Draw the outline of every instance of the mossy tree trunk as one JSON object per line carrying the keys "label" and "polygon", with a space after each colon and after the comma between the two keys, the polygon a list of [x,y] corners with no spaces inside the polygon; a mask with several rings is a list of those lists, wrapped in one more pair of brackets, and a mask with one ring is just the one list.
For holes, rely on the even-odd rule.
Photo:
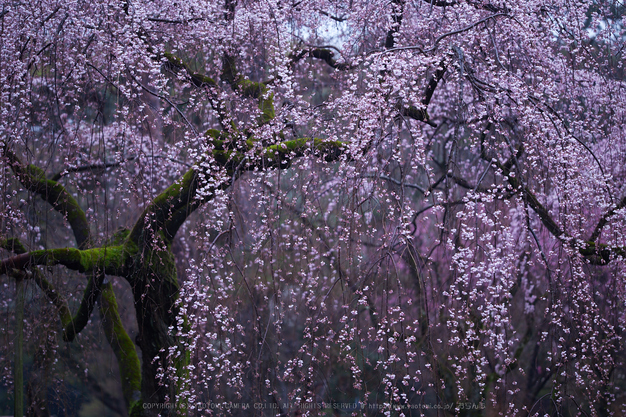
{"label": "mossy tree trunk", "polygon": [[[191,213],[212,198],[213,189],[201,199],[197,197],[200,175],[192,168],[154,199],[143,212],[131,230],[117,232],[103,247],[94,247],[86,216],[74,197],[57,181],[46,179],[45,173],[36,166],[23,164],[12,150],[5,146],[4,154],[17,178],[26,189],[39,195],[57,211],[69,220],[78,248],[68,248],[28,251],[16,239],[0,241],[2,248],[13,251],[15,255],[0,262],[0,274],[12,274],[16,271],[30,271],[38,286],[58,309],[64,340],[70,343],[88,322],[98,299],[104,332],[117,358],[125,401],[130,415],[143,416],[178,414],[177,410],[151,407],[144,407],[144,403],[174,403],[182,383],[162,379],[162,367],[169,365],[167,355],[178,343],[177,330],[178,309],[176,303],[179,291],[175,261],[171,248],[172,242],[179,229]],[[247,155],[223,146],[221,138],[228,134],[219,132],[215,135],[207,134],[207,140],[214,141],[215,149],[210,156],[214,163],[225,169],[232,182],[239,172],[246,170],[288,167],[293,159],[308,153],[316,154],[328,160],[335,160],[342,152],[344,144],[312,138],[302,138],[262,148],[254,155]],[[64,296],[58,293],[36,267],[40,265],[62,265],[69,269],[85,273],[88,283],[77,313],[72,317]],[[131,284],[139,330],[136,342],[142,353],[141,365],[135,346],[130,339],[121,321],[112,287],[105,279],[106,275],[123,277]],[[177,375],[185,375],[187,360],[183,358],[170,363]],[[219,187],[226,188],[231,182],[226,182]],[[268,101],[261,96],[260,101]]]}

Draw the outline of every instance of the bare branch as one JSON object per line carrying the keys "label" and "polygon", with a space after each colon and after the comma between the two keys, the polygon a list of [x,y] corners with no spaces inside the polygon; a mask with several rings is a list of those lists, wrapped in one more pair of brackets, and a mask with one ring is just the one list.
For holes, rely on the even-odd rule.
{"label": "bare branch", "polygon": [[159,23],[178,24],[187,24],[192,22],[205,21],[212,23],[212,21],[206,18],[199,17],[195,18],[186,19],[182,20],[178,19],[171,19],[155,17],[148,17],[146,20],[153,22]]}
{"label": "bare branch", "polygon": [[[122,165],[123,163],[133,161],[139,158],[139,155],[134,155],[117,162],[96,163],[67,168],[54,175],[51,179],[53,181],[57,181],[71,173],[77,173],[91,171],[96,171],[105,170],[111,168],[116,168]],[[145,155],[146,158],[165,159],[191,168],[191,164],[180,160],[168,157],[164,155]]]}
{"label": "bare branch", "polygon": [[301,51],[297,54],[292,54],[291,57],[293,64],[299,61],[305,57],[315,58],[321,60],[325,62],[331,67],[340,71],[343,71],[355,68],[353,65],[346,63],[341,63],[335,60],[335,53],[326,47],[315,47],[307,49]]}
{"label": "bare branch", "polygon": [[421,47],[417,46],[412,46],[396,47],[392,48],[379,52],[379,54],[383,54],[391,52],[403,51],[408,50],[416,50],[423,54],[426,54],[434,51],[437,49],[439,42],[447,37],[462,33],[472,29],[477,26],[490,20],[500,16],[507,16],[507,13],[502,12],[496,13],[482,19],[474,23],[459,29],[445,33],[439,36],[431,47],[425,50]]}
{"label": "bare branch", "polygon": [[135,76],[131,74],[132,79],[145,91],[151,95],[167,102],[170,106],[176,110],[176,111],[186,123],[193,132],[197,135],[199,134],[195,128],[189,121],[182,111],[173,103],[172,103],[170,99],[153,91],[147,87],[142,84]]}
{"label": "bare branch", "polygon": [[420,192],[423,194],[426,193],[426,189],[416,184],[409,183],[405,183],[388,176],[384,175],[371,174],[367,174],[360,177],[362,178],[383,179],[393,183],[399,186],[402,186],[418,190]]}
{"label": "bare branch", "polygon": [[342,17],[337,17],[327,12],[320,10],[319,9],[319,13],[330,18],[330,19],[334,20],[338,22],[343,22],[347,20],[346,18]]}

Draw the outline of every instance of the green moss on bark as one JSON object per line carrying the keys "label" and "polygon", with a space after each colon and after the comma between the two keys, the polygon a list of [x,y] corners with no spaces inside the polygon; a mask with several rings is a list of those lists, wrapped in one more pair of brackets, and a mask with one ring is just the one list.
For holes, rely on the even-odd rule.
{"label": "green moss on bark", "polygon": [[166,60],[170,67],[176,72],[181,69],[185,70],[190,78],[191,82],[197,87],[201,87],[207,85],[211,86],[215,86],[216,84],[215,80],[203,74],[197,73],[195,72],[181,59],[166,51],[163,56],[164,56]]}
{"label": "green moss on bark", "polygon": [[265,157],[276,162],[289,162],[296,157],[303,155],[305,151],[310,150],[321,153],[329,160],[334,160],[340,155],[344,148],[344,144],[338,141],[332,141],[315,138],[298,138],[265,148]]}
{"label": "green moss on bark", "polygon": [[27,265],[63,265],[70,269],[80,272],[89,272],[99,269],[108,274],[115,275],[122,275],[128,255],[126,245],[108,247],[82,250],[72,248],[68,248],[33,251],[15,258],[19,260],[19,264],[11,264],[19,268],[25,267]]}
{"label": "green moss on bark", "polygon": [[19,159],[12,151],[7,149],[6,154],[10,162],[10,166],[23,186],[30,191],[38,194],[46,201],[57,211],[66,217],[70,225],[75,236],[76,241],[79,248],[87,248],[90,244],[90,229],[84,212],[80,207],[76,200],[62,185],[55,181],[46,179],[45,172],[40,168],[32,164],[24,167]]}
{"label": "green moss on bark", "polygon": [[102,318],[102,323],[105,335],[115,354],[119,365],[122,385],[122,389],[125,401],[130,410],[132,416],[134,408],[143,404],[141,400],[141,367],[138,355],[134,344],[124,328],[119,315],[117,304],[111,283],[106,283],[102,288],[100,313]]}
{"label": "green moss on bark", "polygon": [[244,96],[255,98],[259,100],[258,106],[261,112],[259,123],[264,124],[269,122],[275,118],[275,112],[273,98],[273,93],[270,93],[265,83],[259,82],[255,82],[245,79],[241,79],[236,83],[241,90]]}
{"label": "green moss on bark", "polygon": [[27,252],[23,244],[16,238],[10,238],[8,239],[0,239],[0,248],[10,251],[16,254],[22,254]]}

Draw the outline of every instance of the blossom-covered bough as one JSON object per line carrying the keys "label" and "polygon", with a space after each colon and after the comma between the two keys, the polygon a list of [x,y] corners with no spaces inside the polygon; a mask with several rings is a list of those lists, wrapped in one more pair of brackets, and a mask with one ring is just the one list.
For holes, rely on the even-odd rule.
{"label": "blossom-covered bough", "polygon": [[[624,377],[626,156],[622,5],[608,2],[362,1],[285,1],[155,2],[106,1],[66,3],[47,0],[34,4],[5,4],[0,12],[2,102],[0,106],[2,193],[0,274],[5,285],[2,329],[17,335],[1,344],[5,382],[13,387],[16,414],[46,415],[62,401],[47,392],[67,385],[48,376],[87,358],[93,340],[99,330],[114,354],[125,407],[116,407],[88,369],[80,376],[107,407],[131,415],[227,414],[244,415],[327,415],[332,412],[383,415],[605,415],[625,413]],[[120,294],[131,292],[136,323],[125,316]],[[34,359],[23,384],[24,353]]]}

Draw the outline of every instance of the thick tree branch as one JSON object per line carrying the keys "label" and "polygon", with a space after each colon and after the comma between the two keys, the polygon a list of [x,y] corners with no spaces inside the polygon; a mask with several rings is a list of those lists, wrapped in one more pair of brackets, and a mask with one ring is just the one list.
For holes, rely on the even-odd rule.
{"label": "thick tree branch", "polygon": [[133,410],[137,405],[141,398],[141,371],[140,362],[134,345],[124,328],[118,311],[118,307],[111,282],[103,285],[100,300],[100,311],[104,333],[112,348],[119,364],[122,383],[122,389],[126,405],[129,410],[129,414],[133,415]]}
{"label": "thick tree branch", "polygon": [[125,266],[129,253],[129,244],[117,246],[82,250],[72,248],[37,250],[17,255],[0,262],[0,274],[7,274],[13,269],[22,270],[39,265],[49,266],[54,265],[63,265],[69,269],[81,272],[90,272],[98,270],[103,270],[106,274],[117,275],[124,275]]}
{"label": "thick tree branch", "polygon": [[[547,209],[541,204],[529,188],[521,182],[519,178],[510,171],[518,155],[523,152],[523,146],[520,145],[516,155],[513,155],[503,164],[497,161],[493,162],[503,172],[514,191],[521,191],[526,202],[539,217],[542,223],[551,234],[560,239],[567,236],[557,223],[553,220]],[[626,251],[622,248],[612,248],[605,244],[597,244],[595,241],[610,216],[617,210],[626,206],[626,196],[615,208],[607,213],[599,222],[591,237],[594,238],[582,243],[582,247],[576,246],[578,252],[593,265],[604,265],[610,262],[613,255],[620,256],[626,256]]]}
{"label": "thick tree branch", "polygon": [[62,326],[65,328],[72,322],[72,316],[66,300],[45,277],[43,273],[38,269],[32,269],[32,275],[33,279],[47,297],[53,304],[57,308]]}
{"label": "thick tree branch", "polygon": [[547,209],[541,204],[533,193],[520,180],[515,174],[511,172],[511,169],[515,163],[516,158],[524,152],[523,145],[520,145],[515,154],[512,155],[505,163],[501,163],[495,159],[489,160],[484,153],[481,156],[488,162],[496,165],[502,172],[513,189],[514,192],[519,191],[522,193],[525,200],[528,204],[538,215],[541,221],[548,230],[557,238],[561,237],[564,233],[558,225],[552,218]]}
{"label": "thick tree branch", "polygon": [[605,265],[609,263],[613,255],[624,257],[626,256],[626,251],[621,248],[612,248],[605,244],[601,244],[591,241],[584,242],[584,247],[579,249],[580,254],[584,256],[593,265]]}
{"label": "thick tree branch", "polygon": [[619,210],[626,207],[626,196],[618,204],[618,205],[609,211],[603,216],[602,216],[592,234],[589,239],[590,242],[595,242],[601,234],[602,230],[607,223],[609,218],[615,214]]}
{"label": "thick tree branch", "polygon": [[[121,271],[121,267],[126,262],[121,262],[120,250],[121,246],[88,250],[66,249],[43,250],[26,253],[24,247],[15,238],[3,242],[2,247],[7,249],[11,246],[18,255],[3,261],[0,265],[0,274],[17,270],[22,271],[30,268],[32,277],[38,285],[59,311],[61,322],[64,328],[63,337],[65,341],[72,341],[79,332],[85,327],[88,322],[98,297],[108,266],[108,273],[116,275]],[[60,264],[77,271],[82,272],[92,271],[92,276],[88,282],[76,314],[72,317],[66,301],[45,278],[39,269],[31,268],[36,265],[50,265],[53,264]]]}
{"label": "thick tree branch", "polygon": [[403,116],[408,117],[414,120],[423,122],[428,124],[434,127],[438,126],[433,122],[431,120],[426,108],[419,108],[415,106],[403,107],[398,103],[398,109]]}
{"label": "thick tree branch", "polygon": [[[186,219],[202,204],[212,199],[215,189],[204,190],[203,198],[198,198],[198,189],[201,176],[195,167],[185,173],[181,178],[156,197],[144,211],[130,233],[129,240],[139,244],[147,224],[151,230],[163,231],[165,240],[170,242]],[[343,143],[315,138],[300,138],[261,148],[252,155],[234,150],[217,149],[213,151],[213,161],[225,169],[228,177],[235,179],[242,171],[262,170],[275,168],[284,169],[289,167],[294,159],[298,158],[308,153],[312,153],[330,162],[336,160],[344,151],[345,147]],[[225,188],[231,185],[231,181],[225,181],[217,187]]]}
{"label": "thick tree branch", "polygon": [[78,310],[72,319],[65,327],[63,334],[63,339],[68,342],[73,341],[76,335],[82,331],[89,321],[97,300],[100,294],[105,277],[104,271],[96,269],[92,272],[92,276],[88,280],[87,286],[83,294]]}
{"label": "thick tree branch", "polygon": [[425,106],[428,106],[433,96],[434,92],[446,71],[446,66],[442,61],[439,66],[435,72],[430,79],[422,100],[422,104]]}
{"label": "thick tree branch", "polygon": [[511,173],[507,173],[507,179],[514,190],[519,190],[522,192],[525,199],[529,205],[538,215],[541,221],[548,230],[557,238],[561,237],[564,233],[558,225],[552,218],[548,211],[538,200],[534,194],[515,177],[511,176]]}
{"label": "thick tree branch", "polygon": [[316,48],[311,48],[300,51],[298,54],[291,54],[292,63],[294,64],[304,58],[307,57],[318,59],[323,61],[327,64],[332,68],[342,71],[348,70],[354,68],[353,66],[347,63],[341,63],[335,60],[334,56],[335,54],[330,49],[322,47]]}
{"label": "thick tree branch", "polygon": [[[64,328],[63,337],[65,341],[72,341],[88,322],[99,294],[105,276],[105,272],[116,275],[123,269],[125,248],[120,252],[121,246],[81,251],[75,249],[26,252],[25,247],[15,238],[0,241],[0,246],[19,255],[4,261],[0,265],[0,273],[5,273],[6,267],[24,269],[29,263],[50,264],[58,263],[81,272],[95,269],[93,263],[101,263],[105,268],[94,271],[85,291],[76,315],[72,317],[66,301],[46,279],[39,269],[32,267],[32,276],[37,284],[59,311],[61,323]],[[139,399],[141,369],[135,348],[122,324],[117,309],[117,305],[111,285],[106,284],[102,293],[106,307],[102,312],[105,334],[115,353],[119,363],[125,397],[128,408]],[[79,248],[91,243],[90,233],[84,213],[75,200],[60,184],[53,180],[45,180],[43,171],[32,165],[24,169],[15,155],[10,151],[7,156],[12,163],[12,168],[25,187],[34,192],[40,193],[55,209],[70,218],[70,212],[74,218],[79,219],[72,225]],[[54,192],[46,192],[50,188]]]}
{"label": "thick tree branch", "polygon": [[228,82],[233,90],[248,98],[253,98],[258,100],[258,106],[261,113],[258,121],[260,125],[268,123],[275,117],[275,112],[273,98],[273,94],[269,92],[266,82],[254,82],[246,78],[239,74],[236,65],[235,58],[228,54],[224,54],[221,80]]}
{"label": "thick tree branch", "polygon": [[407,108],[398,105],[400,111],[403,116],[409,117],[415,120],[424,122],[436,128],[437,124],[430,120],[430,117],[427,111],[427,108],[438,85],[446,71],[446,67],[443,62],[442,62],[430,79],[421,102],[422,106],[418,108],[418,107],[412,105]]}
{"label": "thick tree branch", "polygon": [[[99,295],[106,273],[117,275],[123,262],[108,271],[106,265],[110,268],[117,262],[122,261],[119,251],[114,248],[108,248],[96,249],[93,253],[100,257],[104,257],[103,263],[106,267],[93,269],[90,265],[94,261],[93,256],[86,251],[82,252],[74,249],[56,249],[50,260],[50,251],[36,251],[26,255],[24,246],[16,240],[12,244],[13,250],[19,256],[2,261],[2,265],[14,263],[11,268],[23,269],[33,261],[49,262],[62,264],[69,268],[82,272],[91,270],[92,274],[89,279],[76,315],[72,317],[66,301],[45,278],[39,269],[34,268],[32,273],[34,280],[59,311],[61,322],[64,328],[63,339],[71,342],[75,337],[87,324]],[[84,212],[77,202],[62,185],[54,179],[46,180],[44,171],[38,167],[31,165],[24,167],[19,159],[7,145],[4,149],[4,154],[9,160],[10,166],[22,184],[30,191],[38,194],[69,221],[79,249],[85,249],[90,246],[92,242],[90,229]],[[0,274],[5,272],[0,265]],[[26,264],[19,266],[26,260]],[[106,163],[102,168],[107,168]]]}
{"label": "thick tree branch", "polygon": [[385,42],[385,48],[388,49],[393,48],[395,44],[395,37],[399,31],[402,21],[404,9],[404,0],[391,0],[391,6],[392,10],[391,12],[392,24],[389,30],[388,30]]}
{"label": "thick tree branch", "polygon": [[[211,106],[217,114],[218,119],[223,128],[229,127],[229,111],[227,105],[220,97],[219,91],[220,89],[216,81],[212,78],[200,73],[194,72],[188,64],[178,57],[166,51],[160,59],[165,62],[164,67],[172,73],[177,75],[181,70],[186,73],[187,79],[191,85],[200,88],[204,88],[208,95]],[[175,109],[179,112],[178,108]]]}
{"label": "thick tree branch", "polygon": [[322,10],[318,10],[320,14],[324,15],[324,16],[328,17],[333,20],[339,22],[343,22],[347,20],[345,17],[338,17],[331,14]]}
{"label": "thick tree branch", "polygon": [[76,201],[62,185],[55,181],[46,179],[44,171],[40,168],[33,165],[24,166],[12,150],[6,145],[4,148],[4,154],[8,159],[11,168],[24,187],[30,191],[39,195],[57,211],[63,215],[69,222],[73,232],[79,249],[88,247],[90,243],[90,229],[85,214]]}
{"label": "thick tree branch", "polygon": [[[508,13],[508,8],[504,7],[495,6],[489,3],[486,4],[482,1],[472,1],[470,0],[466,2],[477,9],[481,9],[493,12],[503,12]],[[423,0],[424,2],[437,7],[450,7],[461,3],[458,1],[434,0]]]}
{"label": "thick tree branch", "polygon": [[450,7],[458,4],[458,2],[457,1],[453,1],[449,2],[444,0],[422,0],[425,2],[433,6],[440,7]]}
{"label": "thick tree branch", "polygon": [[16,238],[9,238],[7,239],[0,239],[0,248],[1,248],[14,253],[18,255],[21,254],[26,253],[27,251],[24,245]]}
{"label": "thick tree branch", "polygon": [[189,81],[196,87],[217,87],[216,81],[210,77],[193,71],[190,66],[181,59],[166,51],[163,55],[163,59],[165,60],[167,68],[174,73],[178,73],[181,69],[186,73],[189,78]]}

